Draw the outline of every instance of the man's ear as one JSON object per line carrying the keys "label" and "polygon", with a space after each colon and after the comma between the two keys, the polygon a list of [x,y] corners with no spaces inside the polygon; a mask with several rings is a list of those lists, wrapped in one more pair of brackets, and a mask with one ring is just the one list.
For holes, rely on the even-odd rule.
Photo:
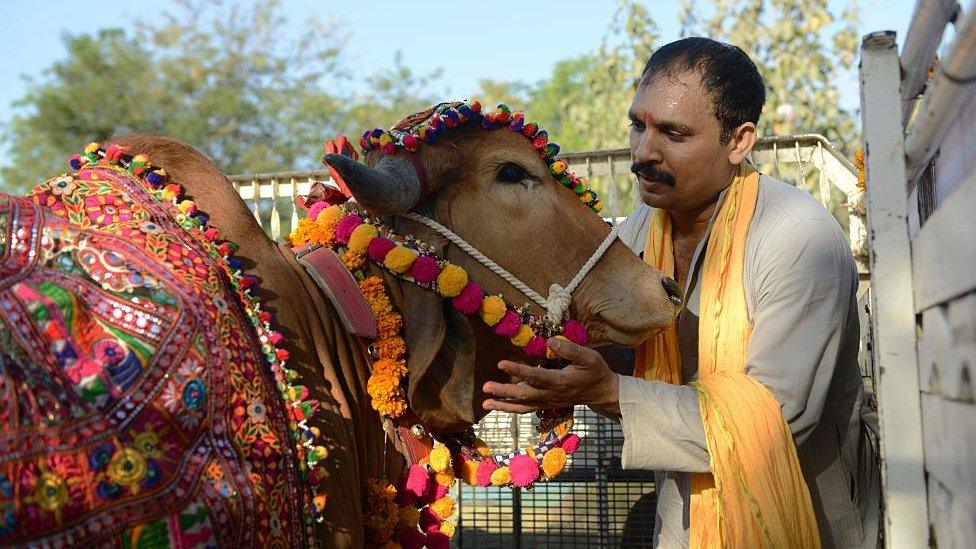
{"label": "man's ear", "polygon": [[731,165],[736,165],[745,160],[752,150],[757,140],[757,130],[756,125],[752,122],[745,122],[733,130],[730,140],[729,146],[731,147],[728,158]]}

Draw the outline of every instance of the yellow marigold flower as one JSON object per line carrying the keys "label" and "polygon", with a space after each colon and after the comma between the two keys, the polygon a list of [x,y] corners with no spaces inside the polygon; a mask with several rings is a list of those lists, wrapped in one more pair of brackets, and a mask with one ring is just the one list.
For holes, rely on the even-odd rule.
{"label": "yellow marigold flower", "polygon": [[525,347],[535,335],[531,328],[528,325],[522,324],[514,335],[510,339],[513,344],[519,347]]}
{"label": "yellow marigold flower", "polygon": [[418,253],[412,249],[401,246],[397,246],[388,252],[384,260],[384,265],[395,273],[402,274],[408,271],[418,257]]}
{"label": "yellow marigold flower", "polygon": [[453,515],[455,508],[455,503],[453,499],[448,496],[444,496],[430,505],[431,510],[435,512],[440,518],[444,519]]}
{"label": "yellow marigold flower", "polygon": [[505,486],[509,484],[511,480],[510,472],[509,467],[505,466],[497,469],[492,473],[491,477],[491,481],[492,485],[497,486]]}
{"label": "yellow marigold flower", "polygon": [[406,505],[400,509],[399,520],[399,524],[405,527],[412,528],[417,528],[419,521],[419,510],[412,505]]}
{"label": "yellow marigold flower", "polygon": [[468,275],[462,268],[452,264],[448,264],[442,270],[438,276],[437,281],[440,293],[445,297],[456,297],[468,282]]}
{"label": "yellow marigold flower", "polygon": [[[547,345],[546,352],[546,357],[549,359],[554,359],[558,358],[556,354],[550,349],[549,349]],[[569,340],[565,337],[561,335],[558,335],[554,338],[565,340],[563,341],[567,341]]]}
{"label": "yellow marigold flower", "polygon": [[338,206],[330,206],[320,212],[315,221],[321,228],[327,228],[330,232],[334,231],[335,225],[346,215]]}
{"label": "yellow marigold flower", "polygon": [[296,228],[288,235],[287,239],[292,246],[302,246],[309,243],[310,234],[310,230],[313,224],[314,223],[306,218],[302,218],[299,222]]}
{"label": "yellow marigold flower", "polygon": [[561,447],[556,447],[549,450],[544,454],[541,467],[546,478],[550,479],[556,476],[562,471],[566,464],[567,457],[565,452]]}
{"label": "yellow marigold flower", "polygon": [[444,471],[435,473],[435,481],[440,485],[449,488],[453,486],[455,482],[456,478],[454,471],[450,467]]}
{"label": "yellow marigold flower", "polygon": [[365,263],[365,251],[355,251],[352,249],[348,249],[343,255],[341,259],[345,267],[350,270],[356,270],[362,268]]}
{"label": "yellow marigold flower", "polygon": [[480,314],[483,321],[490,326],[494,326],[499,322],[506,312],[506,304],[499,296],[486,296],[482,302],[480,309]]}
{"label": "yellow marigold flower", "polygon": [[371,240],[379,235],[376,227],[367,223],[363,223],[355,228],[351,234],[348,246],[349,251],[353,251],[365,253]]}
{"label": "yellow marigold flower", "polygon": [[474,448],[478,453],[480,455],[484,457],[491,457],[491,451],[486,442],[477,437],[474,443]]}
{"label": "yellow marigold flower", "polygon": [[444,444],[438,444],[430,452],[429,457],[431,466],[434,471],[440,473],[446,471],[451,465],[451,457],[449,449]]}
{"label": "yellow marigold flower", "polygon": [[473,486],[477,485],[477,473],[479,462],[471,459],[470,459],[463,462],[460,467],[461,479],[468,485]]}
{"label": "yellow marigold flower", "polygon": [[440,531],[450,538],[454,536],[455,530],[455,526],[452,522],[443,521],[440,527]]}

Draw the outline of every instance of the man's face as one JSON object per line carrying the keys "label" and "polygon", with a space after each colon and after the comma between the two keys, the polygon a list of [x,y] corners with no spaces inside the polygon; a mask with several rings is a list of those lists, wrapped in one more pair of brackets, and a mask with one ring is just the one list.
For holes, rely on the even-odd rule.
{"label": "man's face", "polygon": [[715,115],[710,95],[702,89],[700,74],[696,71],[684,71],[673,74],[659,74],[640,86],[628,113],[631,122],[630,147],[638,177],[639,188],[642,201],[651,206],[675,212],[690,212],[709,206],[729,182],[735,169],[728,159],[733,145],[720,143],[721,126]]}

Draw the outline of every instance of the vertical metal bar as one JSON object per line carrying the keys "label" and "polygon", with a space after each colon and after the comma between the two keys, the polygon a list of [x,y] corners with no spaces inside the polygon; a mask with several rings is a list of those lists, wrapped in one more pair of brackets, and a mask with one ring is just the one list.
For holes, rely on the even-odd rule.
{"label": "vertical metal bar", "polygon": [[[514,547],[517,549],[521,549],[522,525],[522,511],[521,488],[512,488],[512,528]],[[510,428],[512,436],[512,450],[517,452],[520,448],[520,429],[519,414],[511,413],[510,422]]]}
{"label": "vertical metal bar", "polygon": [[925,479],[920,395],[910,242],[908,231],[904,141],[899,98],[900,70],[894,31],[867,34],[862,43],[860,81],[866,173],[869,180],[866,189],[872,279],[871,300],[874,363],[879,366],[876,384],[879,412],[883,496],[885,512],[885,541],[888,548],[929,547],[929,526]]}
{"label": "vertical metal bar", "polygon": [[279,186],[277,178],[271,178],[271,199],[270,226],[271,236],[272,240],[277,241],[281,235],[281,218],[278,206],[279,192]]}
{"label": "vertical metal bar", "polygon": [[[611,547],[610,531],[608,470],[610,466],[610,456],[607,450],[607,445],[601,443],[596,445],[597,449],[597,461],[595,470],[597,525],[598,536],[601,547]],[[602,428],[597,428],[600,440],[606,438]]]}

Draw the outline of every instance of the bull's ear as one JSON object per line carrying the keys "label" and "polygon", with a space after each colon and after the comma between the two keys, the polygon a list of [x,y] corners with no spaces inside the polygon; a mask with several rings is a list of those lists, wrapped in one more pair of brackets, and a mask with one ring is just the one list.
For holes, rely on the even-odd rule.
{"label": "bull's ear", "polygon": [[[459,418],[469,425],[474,422],[472,400],[477,346],[474,332],[468,317],[456,311],[450,302],[436,293],[409,282],[398,284],[400,290],[399,303],[404,322],[404,336],[408,351],[407,362],[409,373],[407,395],[412,409],[427,428],[437,432],[454,432],[465,426],[458,423]],[[400,218],[399,223],[409,226],[402,229],[441,249],[446,245],[446,240],[420,225]]]}

